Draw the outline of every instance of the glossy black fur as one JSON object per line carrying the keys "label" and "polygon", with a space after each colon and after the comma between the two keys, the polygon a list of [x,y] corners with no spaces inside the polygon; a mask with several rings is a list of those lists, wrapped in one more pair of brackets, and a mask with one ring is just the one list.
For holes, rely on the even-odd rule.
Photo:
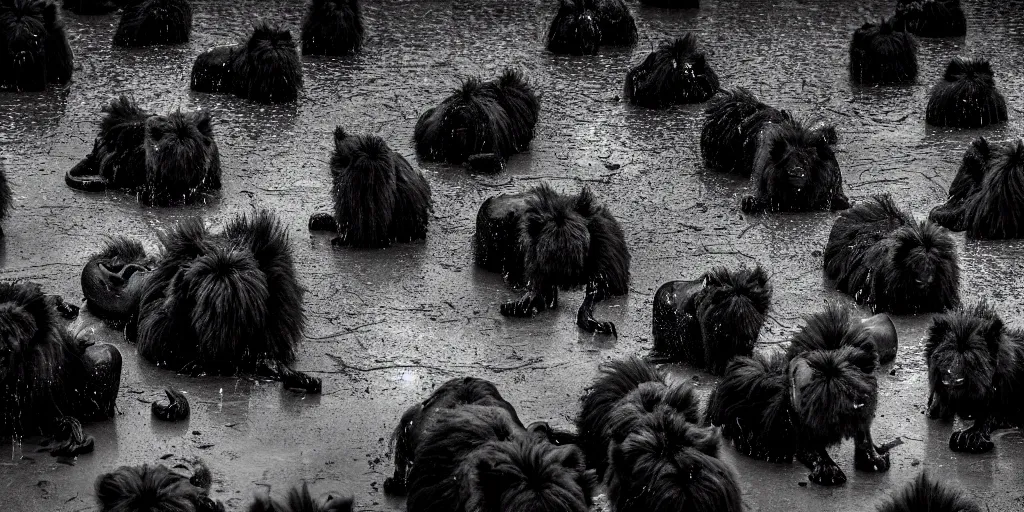
{"label": "glossy black fur", "polygon": [[221,185],[219,152],[214,138],[210,113],[204,111],[187,113],[173,112],[166,115],[150,114],[138,106],[132,99],[122,96],[103,108],[105,116],[100,123],[100,130],[90,154],[67,173],[65,179],[68,186],[79,190],[96,191],[114,188],[135,192],[143,203],[160,205],[192,203],[209,191],[219,189]]}
{"label": "glossy black fur", "polygon": [[71,80],[73,69],[73,55],[57,5],[51,0],[1,0],[0,5],[0,90],[29,91],[42,91],[50,84],[66,84]]}
{"label": "glossy black fur", "polygon": [[916,222],[910,213],[899,210],[889,194],[872,197],[842,213],[833,224],[824,253],[825,276],[833,280],[837,290],[850,294],[860,303],[870,306],[874,312],[888,312],[896,314],[912,314],[942,311],[958,305],[960,280],[959,262],[954,242],[948,231],[929,221]]}
{"label": "glossy black fur", "polygon": [[699,400],[688,382],[668,383],[664,375],[649,363],[633,358],[609,362],[600,367],[600,374],[581,400],[581,410],[577,419],[580,446],[584,451],[589,465],[605,476],[613,511],[624,512],[693,510],[698,511],[743,511],[740,490],[732,469],[717,457],[720,439],[716,430],[699,426]]}
{"label": "glossy black fur", "polygon": [[954,432],[950,439],[950,447],[955,451],[977,453],[989,451],[994,447],[989,435],[993,429],[1004,427],[1024,427],[1024,330],[1007,328],[991,304],[983,301],[969,308],[961,308],[935,317],[925,341],[925,355],[927,359],[930,390],[929,403],[929,415],[934,418],[950,419],[955,415],[965,419],[974,419],[974,424],[970,428]]}
{"label": "glossy black fur", "polygon": [[559,54],[588,55],[596,53],[600,45],[634,45],[638,37],[635,21],[627,5],[621,0],[561,0],[558,11],[549,28],[547,36],[547,47],[549,51]]}
{"label": "glossy black fur", "polygon": [[878,365],[878,356],[869,331],[858,321],[851,320],[846,309],[835,303],[828,303],[822,312],[806,317],[806,324],[793,336],[786,354],[760,354],[752,358],[736,358],[730,365],[719,387],[714,391],[707,410],[707,419],[710,423],[723,426],[723,435],[732,440],[738,451],[756,458],[777,462],[789,462],[794,455],[812,470],[809,478],[820,485],[836,485],[846,481],[845,475],[828,455],[827,448],[849,438],[855,439],[855,468],[868,471],[886,471],[889,467],[889,455],[874,445],[870,431],[877,403],[877,381],[873,373]]}
{"label": "glossy black fur", "polygon": [[724,90],[714,97],[706,108],[700,142],[702,158],[707,169],[746,176],[751,175],[761,135],[767,126],[784,122],[792,119],[788,113],[762,103],[747,90],[742,88]]}
{"label": "glossy black fur", "polygon": [[365,30],[359,0],[311,0],[306,10],[301,29],[301,46],[303,55],[318,55],[339,56],[358,52],[362,46]]}
{"label": "glossy black fur", "polygon": [[502,304],[502,314],[513,316],[527,316],[556,306],[558,290],[568,290],[586,287],[587,295],[578,313],[577,324],[587,330],[614,333],[614,324],[593,320],[594,304],[606,297],[625,294],[628,290],[630,257],[622,230],[612,213],[598,201],[587,186],[575,195],[560,194],[545,183],[518,194],[505,194],[488,198],[478,212],[475,237],[475,257],[477,264],[493,272],[500,272],[512,287],[527,286],[527,294],[519,301]]}
{"label": "glossy black fur", "polygon": [[122,466],[111,472],[100,475],[95,482],[95,492],[98,512],[224,512],[223,504],[209,498],[209,489],[193,485],[189,478],[171,471],[164,465],[143,465],[134,467]]}
{"label": "glossy black fur", "polygon": [[485,83],[478,78],[470,78],[436,107],[430,108],[421,115],[416,124],[414,134],[417,154],[424,160],[462,163],[474,155],[492,153],[503,159],[529,148],[540,109],[540,101],[522,74],[516,70],[506,69],[501,76]]}
{"label": "glossy black fur", "polygon": [[752,269],[743,268],[733,271],[721,266],[706,273],[697,281],[673,281],[660,286],[654,297],[652,328],[654,354],[674,361],[683,361],[718,375],[723,373],[730,359],[736,356],[750,356],[771,303],[772,287],[764,270],[759,265]]}
{"label": "glossy black fur", "polygon": [[997,89],[991,64],[985,59],[966,58],[957,56],[950,61],[943,77],[932,89],[926,111],[926,122],[932,125],[965,128],[977,128],[1007,121],[1008,117],[1006,101],[1002,94]]}
{"label": "glossy black fur", "polygon": [[909,32],[896,29],[892,20],[885,19],[877,23],[866,23],[854,32],[850,45],[849,56],[849,70],[851,80],[856,83],[869,84],[888,84],[912,81],[916,78],[918,71],[917,57],[918,45],[916,38]]}
{"label": "glossy black fur", "polygon": [[248,508],[248,512],[351,512],[353,508],[353,496],[332,492],[321,498],[314,497],[308,489],[308,485],[304,482],[301,487],[292,487],[284,498],[275,498],[266,493],[257,494]]}
{"label": "glossy black fur", "polygon": [[199,55],[193,65],[190,82],[193,89],[202,92],[230,92],[239,97],[266,104],[291,102],[296,100],[304,84],[300,57],[289,30],[273,26],[265,22],[256,23],[250,37],[241,45],[214,48]]}
{"label": "glossy black fur", "polygon": [[394,241],[406,242],[425,238],[432,208],[430,187],[422,173],[412,167],[406,159],[392,150],[383,139],[374,135],[348,135],[340,126],[334,132],[334,150],[331,157],[332,193],[334,201],[334,211],[329,226],[319,226],[315,221],[324,214],[315,214],[311,220],[311,226],[333,228],[340,233],[335,243],[363,247],[386,247]]}
{"label": "glossy black fur", "polygon": [[66,11],[81,15],[95,15],[106,14],[116,10],[124,3],[124,0],[63,0],[62,7]]}
{"label": "glossy black fur", "polygon": [[929,475],[926,471],[922,471],[916,478],[901,488],[894,491],[890,497],[877,506],[876,512],[982,512],[982,508],[958,489]]}
{"label": "glossy black fur", "polygon": [[404,494],[408,491],[407,478],[408,469],[414,464],[417,450],[427,429],[441,417],[462,406],[473,405],[502,408],[507,412],[510,420],[519,428],[524,428],[513,406],[503,398],[494,384],[486,380],[473,377],[463,377],[449,380],[434,390],[428,398],[406,410],[394,432],[391,439],[391,447],[394,452],[395,468],[394,475],[384,481],[384,490],[390,494]]}
{"label": "glossy black fur", "polygon": [[1018,139],[1000,143],[996,142],[991,143],[982,137],[974,140],[965,153],[962,163],[950,186],[947,202],[931,211],[929,219],[954,231],[965,231],[970,238],[989,239],[1024,238],[1024,209],[1020,206],[1024,198],[1024,140]]}
{"label": "glossy black fur", "polygon": [[706,101],[715,95],[719,89],[719,78],[708,62],[696,36],[692,33],[688,33],[682,37],[661,43],[657,49],[649,54],[643,62],[631,68],[625,78],[624,97],[634,104],[654,108],[664,107],[675,104],[698,103]]}
{"label": "glossy black fur", "polygon": [[425,401],[407,410],[396,430],[393,440],[395,451],[395,475],[385,482],[385,491],[391,494],[409,493],[407,508],[410,512],[434,511],[481,512],[549,510],[571,512],[584,512],[589,509],[596,480],[592,471],[586,470],[581,450],[573,446],[555,446],[546,437],[524,428],[512,406],[503,399],[494,385],[481,379],[467,377],[447,381]]}
{"label": "glossy black fur", "polygon": [[962,9],[960,0],[897,0],[896,13],[894,17],[894,22],[897,26],[922,37],[957,37],[967,35],[966,17]]}
{"label": "glossy black fur", "polygon": [[796,121],[788,120],[780,123],[772,123],[764,127],[754,157],[751,181],[754,194],[744,198],[741,205],[743,212],[780,211],[839,210],[849,208],[850,204],[843,190],[841,172],[833,150],[838,138],[833,125],[819,125],[809,128]]}
{"label": "glossy black fur", "polygon": [[82,434],[79,422],[104,420],[113,416],[121,375],[121,355],[111,344],[91,345],[78,340],[67,329],[66,322],[57,306],[65,307],[59,298],[45,295],[37,284],[24,282],[1,282],[0,287],[0,439],[12,439],[41,434],[54,437],[56,442],[51,448],[56,454],[69,455],[91,451],[92,439]]}
{"label": "glossy black fur", "polygon": [[193,9],[190,0],[130,0],[124,8],[120,21],[114,35],[113,42],[114,46],[137,47],[153,45],[174,45],[188,42],[192,28]]}

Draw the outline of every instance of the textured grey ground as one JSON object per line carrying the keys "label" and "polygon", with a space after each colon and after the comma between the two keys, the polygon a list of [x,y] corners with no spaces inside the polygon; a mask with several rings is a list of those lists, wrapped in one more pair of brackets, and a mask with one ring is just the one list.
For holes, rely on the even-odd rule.
{"label": "textured grey ground", "polygon": [[[662,38],[693,30],[704,40],[725,86],[748,86],[770,104],[837,123],[841,134],[839,158],[852,200],[888,190],[920,218],[942,200],[967,142],[982,132],[997,139],[1020,135],[1024,94],[1024,4],[1019,0],[966,0],[970,27],[967,39],[922,41],[918,84],[882,89],[850,87],[846,70],[848,37],[863,21],[891,13],[894,1],[706,0],[701,11],[670,11],[633,6],[642,38],[634,50],[608,49],[593,57],[552,57],[542,43],[555,1],[468,1],[381,0],[364,2],[369,36],[364,53],[352,58],[303,60],[307,89],[296,105],[266,107],[224,96],[193,94],[187,88],[190,65],[200,50],[240,39],[256,15],[281,21],[297,31],[302,9],[299,2],[241,0],[233,2],[197,1],[193,42],[181,47],[115,51],[110,44],[116,17],[66,17],[77,60],[74,81],[67,90],[35,94],[0,94],[0,156],[17,198],[0,251],[0,278],[40,280],[51,291],[79,300],[79,269],[105,233],[122,233],[142,238],[153,250],[156,231],[187,215],[202,215],[212,225],[257,206],[275,209],[290,226],[310,324],[297,366],[324,378],[324,395],[313,398],[281,390],[278,384],[237,379],[180,377],[145,364],[119,333],[95,322],[82,322],[83,334],[118,345],[127,359],[116,419],[87,427],[96,438],[96,452],[62,465],[30,443],[3,446],[0,461],[0,510],[63,511],[91,509],[93,478],[119,465],[201,457],[213,468],[215,495],[239,511],[254,490],[269,485],[278,490],[306,478],[317,492],[338,489],[354,492],[360,510],[397,510],[404,505],[383,495],[380,484],[391,470],[386,441],[400,413],[449,377],[471,374],[494,380],[524,420],[549,419],[567,425],[577,410],[576,400],[603,360],[646,352],[650,344],[651,296],[661,282],[696,276],[711,266],[762,263],[772,271],[776,299],[760,343],[776,345],[827,298],[840,298],[822,281],[820,252],[834,216],[826,213],[745,218],[736,207],[746,183],[703,173],[699,160],[700,106],[648,112],[617,101],[625,71]],[[423,165],[433,188],[435,209],[428,241],[379,251],[332,250],[328,239],[305,230],[309,213],[327,207],[329,133],[335,125],[381,134],[398,151],[413,159],[411,135],[416,118],[468,75],[493,76],[505,64],[523,68],[545,98],[533,151],[516,157],[500,176],[471,176],[457,168]],[[633,256],[631,293],[598,308],[620,327],[619,341],[582,334],[573,324],[580,293],[563,294],[560,309],[527,321],[501,318],[497,304],[513,296],[496,276],[473,268],[470,243],[477,207],[487,195],[530,187],[543,178],[568,191],[589,184],[607,202],[624,225]],[[904,439],[892,454],[892,471],[879,475],[854,472],[850,442],[835,453],[851,480],[837,489],[807,485],[803,466],[758,463],[723,450],[739,474],[750,510],[868,511],[880,495],[926,468],[965,487],[994,511],[1024,510],[1024,439],[1019,432],[999,433],[994,453],[976,456],[953,455],[945,445],[952,426],[925,419],[926,385],[921,343],[928,317],[896,318],[902,344],[897,361],[882,371],[876,440]],[[62,174],[89,151],[100,105],[126,90],[152,110],[208,108],[214,113],[226,188],[213,203],[186,209],[147,209],[125,194],[81,194],[65,187]],[[1011,109],[1009,125],[976,132],[942,130],[924,126],[927,92],[956,53],[990,57]],[[1022,242],[965,242],[959,235],[965,300],[990,297],[1004,316],[1020,326],[1024,302]],[[161,425],[150,419],[148,403],[168,384],[188,392],[194,410],[189,424]],[[692,378],[705,396],[715,379],[680,367],[679,378]]]}

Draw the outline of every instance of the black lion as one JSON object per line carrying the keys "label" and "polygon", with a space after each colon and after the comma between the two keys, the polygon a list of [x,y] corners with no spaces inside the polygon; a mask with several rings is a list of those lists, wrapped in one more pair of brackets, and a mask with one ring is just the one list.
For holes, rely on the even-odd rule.
{"label": "black lion", "polygon": [[966,231],[969,237],[981,239],[1004,239],[1024,237],[1024,210],[1019,205],[1024,199],[1024,140],[1018,139],[1001,143],[991,143],[982,137],[975,140],[966,151],[961,165],[950,186],[947,202],[933,209],[928,217],[933,221],[954,231]]}
{"label": "black lion", "polygon": [[266,375],[283,381],[288,386],[319,393],[321,381],[290,369],[287,365],[294,360],[296,347],[303,335],[305,318],[302,307],[303,289],[298,281],[285,227],[269,211],[259,211],[252,215],[238,215],[219,233],[211,233],[198,218],[185,219],[160,235],[163,255],[153,264],[136,243],[118,238],[111,239],[103,251],[91,257],[83,272],[83,289],[90,308],[104,313],[106,318],[128,321],[127,338],[137,342],[140,355],[154,364],[174,371],[230,375],[240,372]]}
{"label": "black lion", "polygon": [[48,83],[65,84],[71,80],[73,68],[73,54],[56,4],[49,0],[1,0],[0,5],[0,89],[19,91],[40,91],[45,89]]}
{"label": "black lion", "polygon": [[335,231],[340,234],[332,243],[363,247],[386,247],[394,241],[405,242],[425,238],[431,210],[431,193],[429,185],[421,172],[413,168],[406,159],[391,149],[382,138],[372,135],[349,136],[340,126],[334,130],[334,150],[331,158],[332,190],[334,213],[317,213],[310,218],[309,229]]}
{"label": "black lion", "polygon": [[125,6],[113,39],[114,46],[137,47],[153,45],[174,45],[188,42],[192,28],[193,9],[190,0],[130,0]]}
{"label": "black lion", "polygon": [[221,173],[218,148],[213,136],[211,115],[204,111],[189,113],[175,112],[165,115],[155,115],[147,112],[127,97],[122,96],[103,108],[105,116],[100,123],[100,130],[90,154],[66,173],[65,180],[67,185],[78,190],[101,191],[111,187],[135,192],[143,202],[154,204],[190,203],[207,192],[221,188]]}
{"label": "black lion", "polygon": [[563,512],[584,512],[589,509],[596,480],[592,471],[586,470],[581,450],[573,446],[557,446],[548,441],[544,430],[524,427],[511,404],[504,400],[491,382],[467,376],[450,380],[437,389],[428,399],[405,411],[393,438],[395,453],[395,474],[385,482],[385,491],[392,494],[408,493],[407,507],[410,512],[433,511],[520,511],[545,510]]}
{"label": "black lion", "polygon": [[931,92],[926,112],[926,122],[932,125],[965,128],[976,128],[1007,121],[1008,117],[1006,100],[996,87],[993,70],[988,60],[958,57],[951,60],[941,81],[935,85]]}
{"label": "black lion", "polygon": [[339,56],[358,52],[361,48],[365,32],[359,0],[311,0],[302,23],[301,34],[301,46],[303,55],[316,55]]}
{"label": "black lion", "polygon": [[224,512],[224,505],[209,497],[210,478],[200,475],[209,475],[209,471],[204,465],[197,469],[192,478],[173,472],[164,465],[143,465],[134,467],[122,466],[111,472],[100,475],[95,482],[95,492],[98,512]]}
{"label": "black lion", "polygon": [[851,80],[857,83],[868,84],[888,84],[912,81],[916,78],[918,71],[917,56],[918,44],[914,36],[905,30],[897,30],[892,20],[883,20],[878,23],[866,23],[854,32],[849,51],[849,69]]}
{"label": "black lion", "polygon": [[292,487],[283,499],[271,497],[268,493],[258,493],[246,511],[250,512],[352,512],[354,498],[350,495],[332,492],[320,498],[312,496],[305,481],[301,487]]}
{"label": "black lion", "polygon": [[774,211],[842,210],[850,207],[850,203],[843,189],[841,172],[833,150],[838,138],[833,125],[816,125],[809,128],[796,121],[788,120],[780,123],[772,123],[764,126],[754,158],[751,179],[754,194],[744,197],[741,204],[742,212],[751,213],[765,210]]}
{"label": "black lion", "polygon": [[425,160],[461,163],[478,154],[494,154],[502,160],[527,149],[534,136],[534,129],[540,110],[540,100],[520,72],[507,68],[497,79],[485,83],[478,78],[470,78],[462,83],[461,87],[435,107],[426,110],[420,117],[415,125],[414,136],[417,154]]}
{"label": "black lion", "polygon": [[566,290],[586,287],[586,296],[578,312],[577,325],[590,332],[617,334],[613,323],[594,320],[593,313],[595,304],[606,297],[625,294],[628,290],[630,257],[620,225],[610,211],[600,203],[589,188],[585,187],[576,195],[563,195],[544,183],[521,193],[492,196],[484,202],[477,215],[475,239],[475,261],[487,270],[501,273],[512,287],[526,287],[529,291],[519,300],[501,304],[501,314],[508,316],[523,317],[557,307],[559,289]]}
{"label": "black lion", "polygon": [[890,497],[877,506],[876,512],[982,512],[981,508],[961,491],[942,481],[933,478],[923,470],[917,477],[903,487],[894,491]]}
{"label": "black lion", "polygon": [[966,17],[962,9],[960,0],[898,0],[894,21],[896,26],[922,37],[957,37],[967,35]]}
{"label": "black lion", "polygon": [[672,281],[660,286],[654,297],[652,328],[654,353],[659,357],[675,361],[683,361],[718,375],[723,373],[729,360],[735,355],[750,356],[771,304],[772,289],[767,275],[759,264],[753,269],[744,268],[734,271],[719,266],[695,281]]}
{"label": "black lion", "polygon": [[824,253],[825,276],[833,280],[837,290],[850,294],[860,303],[868,305],[876,312],[890,312],[896,314],[911,314],[942,311],[958,304],[960,279],[959,264],[954,242],[948,231],[929,221],[916,222],[910,213],[899,210],[889,194],[874,196],[842,213],[833,224]]}
{"label": "black lion", "polygon": [[600,367],[600,374],[581,400],[581,410],[577,419],[580,445],[590,466],[606,479],[612,510],[619,512],[665,512],[681,510],[708,512],[739,512],[743,510],[740,489],[732,468],[718,457],[720,438],[715,429],[699,426],[699,400],[688,382],[669,384],[665,376],[653,366],[638,358],[608,362]]}
{"label": "black lion", "polygon": [[262,22],[255,24],[253,32],[247,41],[238,45],[217,47],[198,55],[192,69],[190,81],[192,90],[211,93],[230,92],[239,97],[260,103],[283,103],[295,101],[303,85],[301,61],[290,31]]}
{"label": "black lion", "polygon": [[120,353],[113,345],[88,343],[79,340],[67,330],[66,317],[77,315],[77,308],[64,304],[59,297],[45,295],[38,284],[2,282],[0,286],[0,438],[11,439],[40,434],[51,436],[54,440],[50,448],[53,455],[73,455],[93,450],[93,439],[82,432],[80,421],[96,421],[113,417],[120,382],[122,362]]}
{"label": "black lion", "polygon": [[821,485],[836,485],[846,482],[846,476],[828,454],[827,448],[841,443],[843,439],[855,438],[855,467],[859,470],[880,472],[889,470],[889,455],[873,443],[870,429],[874,418],[878,394],[877,380],[873,373],[879,362],[871,332],[858,321],[851,321],[847,310],[835,303],[828,303],[824,311],[807,317],[806,324],[795,334],[787,353],[757,354],[752,358],[738,357],[731,362],[722,381],[712,394],[706,414],[707,422],[723,426],[722,435],[731,440],[738,451],[752,457],[773,462],[790,462],[794,456],[812,470],[810,480]]}
{"label": "black lion", "polygon": [[714,97],[705,109],[700,143],[702,159],[707,169],[746,176],[751,175],[761,136],[767,126],[793,120],[788,113],[760,102],[754,95],[743,87],[731,90],[724,90]]}
{"label": "black lion", "polygon": [[717,74],[707,62],[705,52],[700,47],[697,37],[692,33],[688,33],[682,37],[664,42],[641,63],[631,68],[625,78],[624,95],[631,103],[647,107],[656,108],[677,104],[700,103],[708,100],[718,92],[720,83]]}
{"label": "black lion", "polygon": [[549,28],[547,36],[547,47],[549,51],[559,54],[588,55],[596,53],[600,45],[634,45],[638,38],[636,23],[627,5],[621,0],[560,0],[559,9]]}
{"label": "black lion", "polygon": [[1024,385],[1024,330],[1007,328],[992,306],[983,300],[971,308],[962,308],[936,316],[925,340],[925,355],[927,359],[930,392],[929,401],[929,416],[933,418],[952,419],[954,415],[975,421],[970,428],[953,432],[949,441],[950,449],[958,452],[981,453],[991,451],[994,445],[989,436],[993,428],[1024,427],[1024,403],[1021,390]]}

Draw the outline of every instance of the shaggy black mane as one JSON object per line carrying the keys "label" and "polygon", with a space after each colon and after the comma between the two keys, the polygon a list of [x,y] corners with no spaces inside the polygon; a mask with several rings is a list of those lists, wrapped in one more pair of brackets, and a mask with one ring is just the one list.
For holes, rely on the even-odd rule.
{"label": "shaggy black mane", "polygon": [[683,37],[661,43],[657,49],[649,54],[643,62],[631,68],[625,78],[624,97],[634,104],[655,108],[663,107],[675,104],[698,103],[706,101],[715,95],[719,89],[719,78],[707,61],[706,56],[695,34],[687,33]]}

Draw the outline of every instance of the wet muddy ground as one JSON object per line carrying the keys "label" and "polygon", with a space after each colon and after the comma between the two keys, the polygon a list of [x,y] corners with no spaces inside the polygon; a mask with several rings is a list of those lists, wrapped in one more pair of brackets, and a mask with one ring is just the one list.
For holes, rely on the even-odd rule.
{"label": "wet muddy ground", "polygon": [[[649,351],[652,294],[665,280],[694,278],[713,265],[763,264],[772,272],[776,297],[759,345],[777,345],[827,298],[852,302],[823,283],[821,252],[834,214],[743,216],[737,207],[745,182],[704,173],[699,158],[700,105],[650,112],[617,100],[625,72],[661,39],[694,30],[705,43],[724,87],[747,86],[768,103],[836,123],[840,131],[839,159],[851,200],[889,191],[920,218],[942,201],[966,144],[980,133],[998,139],[1021,135],[1024,106],[1024,2],[1017,0],[965,0],[970,32],[965,39],[922,40],[917,84],[879,89],[850,86],[846,72],[848,36],[865,20],[892,13],[891,0],[707,0],[699,11],[674,11],[634,6],[641,41],[634,49],[604,49],[595,57],[552,56],[542,46],[553,0],[364,1],[369,37],[363,53],[352,58],[304,58],[305,92],[296,105],[262,106],[228,96],[191,93],[187,83],[192,61],[202,49],[240,40],[256,15],[281,21],[298,33],[302,2],[237,0],[233,2],[197,1],[192,43],[179,47],[120,51],[110,47],[116,16],[66,17],[77,68],[70,88],[39,94],[0,93],[0,156],[17,198],[0,247],[0,278],[37,280],[54,292],[80,301],[79,271],[104,234],[121,233],[141,238],[155,251],[156,231],[185,216],[201,215],[213,226],[254,207],[273,208],[290,226],[310,324],[296,367],[324,378],[322,397],[282,391],[278,384],[231,378],[192,378],[174,375],[142,362],[120,333],[85,316],[77,326],[89,337],[118,345],[126,360],[116,419],[86,427],[96,438],[96,451],[72,461],[56,461],[31,442],[0,447],[0,510],[49,511],[91,510],[93,478],[119,465],[204,459],[214,471],[214,495],[239,511],[255,490],[269,486],[280,491],[304,478],[319,492],[337,489],[355,493],[358,510],[400,510],[404,503],[385,497],[380,485],[392,469],[386,442],[401,412],[448,378],[470,374],[494,380],[525,421],[548,419],[567,426],[578,409],[576,401],[602,361]],[[380,134],[399,152],[414,160],[411,137],[415,119],[469,75],[494,76],[505,64],[523,68],[543,96],[543,110],[531,152],[515,157],[501,175],[477,176],[443,165],[422,165],[433,189],[435,209],[427,242],[369,251],[332,250],[328,237],[307,232],[308,214],[328,207],[328,154],[333,126]],[[618,323],[619,340],[582,333],[573,322],[581,292],[563,294],[560,309],[525,321],[503,318],[497,305],[513,296],[499,277],[474,268],[470,246],[477,207],[487,196],[533,186],[543,179],[566,191],[589,185],[606,201],[625,227],[633,257],[631,293],[600,305],[599,314]],[[1024,510],[1024,437],[1018,432],[1000,432],[992,454],[954,455],[946,445],[952,425],[925,419],[926,383],[921,341],[929,317],[897,317],[901,346],[897,361],[880,371],[881,396],[874,437],[880,442],[901,437],[888,474],[856,473],[849,441],[833,454],[851,479],[836,489],[809,485],[802,465],[771,465],[724,452],[739,474],[750,510],[861,511],[924,468],[956,482],[994,511]],[[63,174],[90,150],[101,105],[126,91],[152,111],[205,108],[213,112],[224,171],[224,191],[208,204],[184,209],[145,209],[127,194],[83,194],[64,187]],[[957,53],[989,57],[1011,110],[1008,125],[979,131],[950,131],[923,124],[928,90]],[[967,242],[958,234],[965,301],[988,296],[1012,325],[1024,324],[1024,242]],[[190,422],[165,426],[150,418],[149,405],[166,385],[187,391],[193,410]],[[716,381],[682,366],[677,377],[694,381],[705,396]]]}

